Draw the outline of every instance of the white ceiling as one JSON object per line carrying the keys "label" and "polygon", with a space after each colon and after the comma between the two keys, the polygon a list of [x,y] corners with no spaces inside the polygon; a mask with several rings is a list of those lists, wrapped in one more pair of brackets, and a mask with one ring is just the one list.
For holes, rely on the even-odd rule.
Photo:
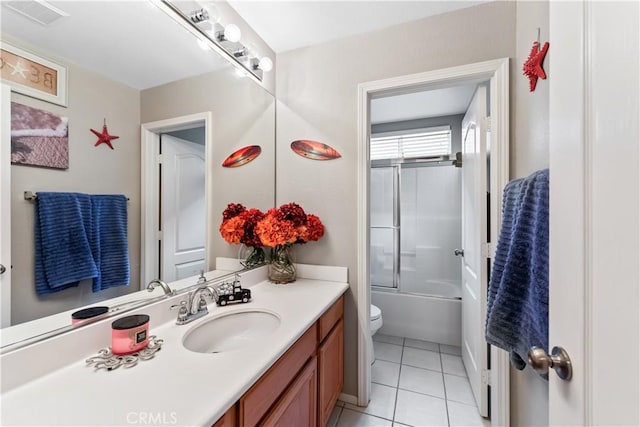
{"label": "white ceiling", "polygon": [[394,122],[424,118],[438,117],[465,113],[477,86],[476,84],[470,84],[435,90],[425,91],[374,99],[371,102],[371,124]]}
{"label": "white ceiling", "polygon": [[[11,10],[0,0],[0,29],[4,35],[20,40],[51,56],[65,59],[137,89],[143,89],[215,70],[228,65],[213,51],[200,49],[192,35],[148,1],[131,0],[125,1],[94,1],[52,0],[48,2],[70,15],[46,27]],[[428,16],[474,5],[485,1],[254,1],[233,0],[229,2],[275,51],[279,52],[373,30]],[[180,8],[193,8],[196,0],[176,1]]]}
{"label": "white ceiling", "polygon": [[462,0],[450,1],[313,1],[306,0],[288,1],[260,1],[228,0],[230,4],[276,53],[316,44],[349,36],[376,30],[398,24],[477,5],[489,0],[471,1]]}
{"label": "white ceiling", "polygon": [[48,1],[69,15],[47,26],[37,23],[15,12],[4,5],[0,8],[2,33],[28,43],[39,50],[65,59],[137,89],[143,89],[200,74],[226,66],[226,62],[211,50],[204,51],[198,46],[195,37],[150,2],[142,1]]}

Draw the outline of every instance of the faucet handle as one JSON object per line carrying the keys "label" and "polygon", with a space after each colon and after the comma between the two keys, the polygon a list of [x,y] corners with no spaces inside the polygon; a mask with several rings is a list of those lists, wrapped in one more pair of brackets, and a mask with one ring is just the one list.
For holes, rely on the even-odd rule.
{"label": "faucet handle", "polygon": [[207,282],[207,280],[204,274],[204,270],[200,270],[200,276],[197,283],[203,283]]}
{"label": "faucet handle", "polygon": [[188,311],[187,305],[187,301],[183,300],[179,304],[171,305],[170,308],[172,310],[178,309],[177,323],[180,324],[186,321],[188,317],[189,312]]}
{"label": "faucet handle", "polygon": [[203,294],[201,294],[200,297],[198,304],[198,311],[208,311],[207,304],[207,303]]}

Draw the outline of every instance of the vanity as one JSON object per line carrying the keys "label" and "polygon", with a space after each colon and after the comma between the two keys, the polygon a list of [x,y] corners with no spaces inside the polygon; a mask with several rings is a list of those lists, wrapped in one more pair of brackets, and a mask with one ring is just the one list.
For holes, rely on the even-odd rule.
{"label": "vanity", "polygon": [[[266,266],[241,273],[242,286],[251,289],[252,301],[246,304],[232,304],[221,307],[208,300],[208,314],[188,324],[176,326],[176,311],[170,309],[186,298],[187,294],[177,295],[125,314],[146,314],[150,316],[150,334],[164,341],[161,349],[152,360],[141,361],[132,368],[121,367],[111,371],[86,366],[85,360],[110,344],[111,323],[121,316],[101,320],[68,333],[3,354],[0,360],[2,368],[1,424],[7,425],[173,425],[226,426],[281,425],[325,425],[341,391],[343,382],[343,331],[344,293],[348,288],[346,268],[299,265],[297,281],[289,285],[277,285],[266,281]],[[198,331],[217,330],[212,325],[233,318],[244,318],[245,312],[275,319],[276,323],[257,335],[251,335],[251,319],[246,330],[237,326],[237,334],[249,334],[249,339],[231,339],[229,345],[216,348],[213,353],[206,349],[193,351],[185,348],[186,338]]]}

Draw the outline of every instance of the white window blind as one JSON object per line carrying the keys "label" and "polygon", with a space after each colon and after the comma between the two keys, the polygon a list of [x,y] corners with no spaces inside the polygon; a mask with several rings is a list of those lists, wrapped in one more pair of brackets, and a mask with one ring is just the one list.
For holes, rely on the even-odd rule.
{"label": "white window blind", "polygon": [[370,160],[430,157],[451,154],[451,131],[450,126],[441,126],[401,133],[395,133],[377,134],[371,137],[370,142]]}

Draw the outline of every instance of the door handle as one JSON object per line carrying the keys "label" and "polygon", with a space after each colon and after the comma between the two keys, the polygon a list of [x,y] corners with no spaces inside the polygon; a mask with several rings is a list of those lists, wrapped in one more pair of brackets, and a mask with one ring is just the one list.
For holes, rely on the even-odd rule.
{"label": "door handle", "polygon": [[528,355],[529,363],[535,371],[541,374],[546,374],[550,368],[553,368],[561,379],[567,381],[571,380],[572,376],[572,365],[568,354],[562,347],[554,346],[550,357],[543,348],[537,347],[533,347],[529,350]]}
{"label": "door handle", "polygon": [[462,249],[455,249],[454,251],[454,255],[457,256],[465,257],[464,256],[464,250]]}
{"label": "door handle", "polygon": [[0,275],[4,274],[6,271],[6,269],[4,265],[0,264]]}

